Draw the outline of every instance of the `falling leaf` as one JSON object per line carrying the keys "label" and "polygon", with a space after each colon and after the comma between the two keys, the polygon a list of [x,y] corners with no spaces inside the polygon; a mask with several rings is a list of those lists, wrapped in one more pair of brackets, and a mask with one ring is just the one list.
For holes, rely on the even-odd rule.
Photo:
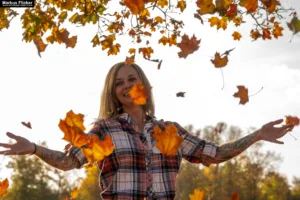
{"label": "falling leaf", "polygon": [[126,66],[128,64],[133,64],[134,63],[135,55],[130,56],[132,57],[126,57],[125,62]]}
{"label": "falling leaf", "polygon": [[135,48],[131,48],[127,51],[131,54],[135,54],[136,53],[136,49]]}
{"label": "falling leaf", "polygon": [[133,103],[138,105],[142,105],[146,104],[147,99],[149,95],[150,89],[147,89],[139,82],[135,84],[134,85],[129,92],[130,96],[133,100]]}
{"label": "falling leaf", "polygon": [[40,53],[45,51],[45,50],[47,46],[47,44],[44,44],[43,39],[42,41],[41,37],[38,37],[33,40],[35,45],[36,45],[38,52],[39,57],[41,57],[41,54]]}
{"label": "falling leaf", "polygon": [[79,194],[77,187],[75,187],[72,191],[70,195],[70,198],[73,199],[77,198]]}
{"label": "falling leaf", "polygon": [[223,28],[223,30],[226,30],[227,26],[227,19],[226,17],[222,17],[220,20],[218,17],[212,17],[208,20],[210,23],[210,25],[211,27],[216,26],[217,28],[218,29]]}
{"label": "falling leaf", "polygon": [[193,53],[198,50],[201,39],[199,40],[193,35],[194,36],[190,39],[186,34],[182,36],[182,41],[176,45],[181,49],[181,52],[178,53],[180,59],[181,57],[186,58],[188,55]]}
{"label": "falling leaf", "polygon": [[82,148],[81,150],[84,155],[90,163],[100,161],[104,159],[104,157],[108,156],[113,152],[114,148],[111,137],[108,135],[106,135],[103,141],[100,141],[98,136],[94,135],[91,135],[86,146],[88,146],[86,148]]}
{"label": "falling leaf", "polygon": [[239,32],[235,31],[232,35],[235,41],[236,40],[240,40],[240,39],[242,36]]}
{"label": "falling leaf", "polygon": [[9,186],[9,182],[7,178],[1,182],[0,183],[0,197],[1,197],[8,192],[7,191],[7,190]]}
{"label": "falling leaf", "polygon": [[163,60],[160,60],[160,61],[158,65],[158,71],[161,67],[161,65]]}
{"label": "falling leaf", "polygon": [[300,125],[299,124],[300,119],[298,117],[294,116],[286,116],[286,122],[285,120],[286,124]]}
{"label": "falling leaf", "polygon": [[287,25],[289,28],[293,33],[294,34],[298,34],[296,33],[300,32],[300,21],[297,16],[294,16],[289,24],[288,22]]}
{"label": "falling leaf", "polygon": [[30,122],[24,123],[26,122],[21,122],[22,124],[23,125],[30,129],[32,129],[31,124]]}
{"label": "falling leaf", "polygon": [[186,92],[179,92],[175,95],[178,97],[186,97],[184,96]]}
{"label": "falling leaf", "polygon": [[240,5],[246,8],[248,13],[252,13],[255,12],[258,7],[258,0],[240,0]]}
{"label": "falling leaf", "polygon": [[271,34],[269,30],[267,29],[263,29],[263,33],[262,37],[264,40],[267,39],[271,39]]}
{"label": "falling leaf", "polygon": [[145,7],[144,0],[124,0],[124,4],[128,7],[133,15],[137,15],[138,14],[142,11],[144,10],[144,5]]}
{"label": "falling leaf", "polygon": [[88,136],[88,135],[84,133],[85,128],[83,124],[83,121],[84,115],[80,114],[74,114],[72,110],[70,110],[67,114],[64,120],[60,120],[59,124],[59,128],[61,129],[64,134],[64,136],[65,137],[61,138],[69,142],[74,146],[79,148],[86,144],[87,144]]}
{"label": "falling leaf", "polygon": [[202,25],[203,24],[204,24],[203,20],[200,14],[196,13],[195,12],[194,17],[200,20]]}
{"label": "falling leaf", "polygon": [[194,189],[194,193],[193,194],[189,194],[190,200],[205,200],[205,192],[204,190]]}
{"label": "falling leaf", "polygon": [[178,152],[178,148],[180,147],[181,143],[183,140],[183,136],[179,136],[177,133],[177,129],[174,124],[173,124],[166,126],[166,127],[165,131],[163,131],[157,126],[154,127],[154,132],[153,136],[156,141],[156,146],[160,151],[162,153],[168,156],[172,155],[176,155]]}
{"label": "falling leaf", "polygon": [[141,53],[143,53],[143,57],[146,58],[150,58],[152,53],[153,53],[153,49],[150,47],[145,47],[143,48],[139,48],[139,53],[143,52]]}
{"label": "falling leaf", "polygon": [[211,59],[211,61],[215,66],[217,68],[225,67],[226,66],[228,62],[228,58],[226,54],[224,57],[221,57],[219,53],[217,51],[215,54],[215,58],[213,59]]}
{"label": "falling leaf", "polygon": [[243,105],[247,103],[249,101],[248,94],[248,89],[243,86],[237,86],[238,90],[238,92],[234,93],[233,97],[234,96],[235,97],[240,98],[240,100],[239,104],[243,104]]}
{"label": "falling leaf", "polygon": [[283,27],[279,26],[279,23],[277,22],[274,23],[274,28],[272,32],[272,33],[276,39],[280,36],[283,36],[282,31],[284,30]]}

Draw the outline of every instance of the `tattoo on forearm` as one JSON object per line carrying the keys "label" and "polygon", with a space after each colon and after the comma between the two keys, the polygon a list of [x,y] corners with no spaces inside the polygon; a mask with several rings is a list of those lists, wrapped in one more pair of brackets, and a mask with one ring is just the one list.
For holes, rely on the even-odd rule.
{"label": "tattoo on forearm", "polygon": [[65,171],[66,170],[74,169],[77,165],[78,167],[78,162],[76,158],[69,156],[67,156],[62,152],[52,150],[41,147],[40,151],[37,155],[38,157],[50,165],[54,167]]}
{"label": "tattoo on forearm", "polygon": [[256,138],[257,133],[255,132],[234,142],[225,144],[218,148],[216,157],[215,158],[216,162],[219,163],[226,161],[238,155],[248,148],[250,146],[257,141]]}

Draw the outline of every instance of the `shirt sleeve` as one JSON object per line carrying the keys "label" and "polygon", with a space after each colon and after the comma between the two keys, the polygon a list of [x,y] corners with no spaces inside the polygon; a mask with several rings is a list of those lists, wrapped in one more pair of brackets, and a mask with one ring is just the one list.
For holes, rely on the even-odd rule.
{"label": "shirt sleeve", "polygon": [[[84,155],[80,149],[81,148],[75,147],[73,146],[70,150],[70,155],[74,156],[79,162],[80,163],[78,167],[76,168],[78,169],[82,168],[87,162],[87,158]],[[88,133],[89,137],[91,135],[97,135],[101,140],[103,137],[103,133],[102,129],[103,129],[100,124],[100,120],[99,122],[96,122],[92,128]]]}
{"label": "shirt sleeve", "polygon": [[218,148],[214,143],[203,140],[191,134],[183,128],[177,123],[174,123],[178,131],[178,134],[183,136],[184,138],[182,143],[180,147],[182,154],[183,158],[192,163],[201,163],[207,167],[211,164],[213,163],[213,159],[216,155],[217,149]]}

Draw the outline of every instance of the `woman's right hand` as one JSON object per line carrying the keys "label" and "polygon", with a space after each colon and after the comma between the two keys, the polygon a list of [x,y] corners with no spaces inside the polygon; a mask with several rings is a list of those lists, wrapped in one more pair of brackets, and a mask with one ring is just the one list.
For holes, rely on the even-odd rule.
{"label": "woman's right hand", "polygon": [[15,142],[17,143],[10,144],[4,143],[0,143],[0,147],[8,148],[9,150],[0,151],[0,156],[1,154],[8,155],[21,155],[30,154],[34,152],[35,147],[33,143],[32,143],[28,140],[27,139],[20,136],[15,135],[9,132],[7,132],[6,135],[11,138],[17,141]]}

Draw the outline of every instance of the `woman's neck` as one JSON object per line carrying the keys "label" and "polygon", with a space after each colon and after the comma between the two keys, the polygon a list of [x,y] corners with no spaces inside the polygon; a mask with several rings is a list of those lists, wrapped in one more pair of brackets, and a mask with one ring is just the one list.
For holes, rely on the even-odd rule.
{"label": "woman's neck", "polygon": [[135,106],[130,108],[124,107],[123,106],[123,111],[128,114],[129,114],[129,115],[132,119],[135,124],[142,130],[145,124],[145,122],[146,116],[144,111],[142,107],[140,106]]}

